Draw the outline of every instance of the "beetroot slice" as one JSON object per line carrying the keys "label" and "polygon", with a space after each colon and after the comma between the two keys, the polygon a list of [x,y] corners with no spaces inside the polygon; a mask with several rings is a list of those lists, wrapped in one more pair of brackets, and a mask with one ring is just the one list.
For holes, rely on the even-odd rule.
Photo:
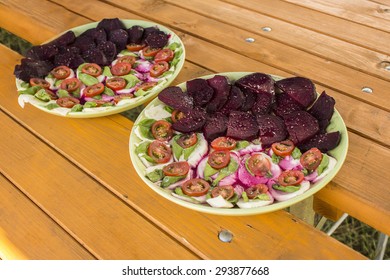
{"label": "beetroot slice", "polygon": [[276,105],[274,109],[274,113],[279,116],[283,117],[288,114],[293,112],[298,111],[304,110],[304,107],[297,102],[287,94],[283,93],[278,93],[274,96],[276,96]]}
{"label": "beetroot slice", "polygon": [[121,50],[126,49],[126,47],[128,40],[128,34],[126,30],[122,29],[115,29],[117,30],[113,30],[108,33],[109,41],[110,41],[116,45],[116,48],[118,52]]}
{"label": "beetroot slice", "polygon": [[256,95],[256,102],[253,104],[252,109],[253,114],[257,116],[258,115],[262,115],[269,114],[271,110],[273,101],[273,96],[267,92],[263,92]]}
{"label": "beetroot slice", "polygon": [[317,119],[312,116],[312,115],[305,111],[297,111],[289,114],[284,117],[285,124],[291,140],[296,145],[301,143],[312,137],[319,132],[319,125]]}
{"label": "beetroot slice", "polygon": [[338,146],[339,142],[340,142],[341,136],[340,132],[336,131],[337,132],[332,132],[328,133],[318,134],[307,140],[299,145],[300,150],[304,152],[314,147],[318,148],[321,152],[325,153],[333,149]]}
{"label": "beetroot slice", "polygon": [[136,25],[135,25],[126,30],[129,36],[129,43],[136,44],[140,44],[142,40],[144,31],[144,28],[140,26]]}
{"label": "beetroot slice", "polygon": [[230,113],[227,126],[227,132],[226,136],[241,140],[252,140],[256,138],[259,130],[258,125],[255,118],[252,114],[247,112],[234,111]]}
{"label": "beetroot slice", "polygon": [[195,106],[199,106],[203,107],[208,104],[213,97],[214,93],[214,92],[213,88],[211,88],[206,80],[198,78],[199,79],[194,79],[186,82],[187,92],[193,98]]}
{"label": "beetroot slice", "polygon": [[315,102],[308,112],[313,116],[319,121],[320,129],[321,131],[325,131],[327,127],[334,112],[334,108],[335,102],[334,98],[328,95],[327,95],[325,91],[322,92],[322,93]]}
{"label": "beetroot slice", "polygon": [[276,86],[283,92],[287,94],[305,108],[309,106],[315,101],[316,97],[316,91],[313,82],[309,79],[302,77],[294,77],[290,78],[287,78],[276,82]]}
{"label": "beetroot slice", "polygon": [[218,112],[207,118],[206,122],[203,128],[203,132],[206,139],[207,140],[211,142],[213,140],[218,137],[223,136],[225,135],[227,128],[228,117],[222,113]]}
{"label": "beetroot slice", "polygon": [[187,94],[188,93],[182,91],[182,89],[176,86],[172,86],[167,88],[160,92],[158,96],[159,100],[163,102],[169,106],[175,109],[185,113],[192,110],[193,106],[193,101],[192,97]]}
{"label": "beetroot slice", "polygon": [[229,94],[231,85],[230,85],[228,80],[227,77],[219,75],[215,75],[215,76],[207,80],[208,83],[211,88],[213,88],[214,92],[214,96],[213,97],[210,101],[206,109],[208,113],[212,113],[220,110],[225,104],[228,99]]}
{"label": "beetroot slice", "polygon": [[251,110],[256,101],[256,98],[257,94],[255,91],[248,89],[243,89],[244,98],[244,102],[243,102],[240,110],[243,111],[247,111]]}
{"label": "beetroot slice", "polygon": [[225,114],[225,115],[229,115],[231,113],[229,112],[235,111],[240,109],[242,105],[245,100],[245,97],[242,91],[237,87],[233,85],[231,88],[229,96],[227,101],[221,110],[221,112]]}
{"label": "beetroot slice", "polygon": [[274,81],[271,76],[263,73],[254,73],[245,76],[241,78],[235,82],[235,85],[242,89],[243,91],[248,90],[252,90],[250,91],[258,93],[263,92],[268,92],[272,94],[274,94],[275,91],[274,86]]}
{"label": "beetroot slice", "polygon": [[207,115],[205,109],[200,107],[195,107],[190,111],[186,113],[185,117],[180,119],[172,124],[172,128],[177,131],[185,133],[193,132],[197,131],[201,131],[206,121],[206,119]]}
{"label": "beetroot slice", "polygon": [[107,32],[118,29],[125,29],[125,27],[123,23],[117,18],[109,18],[111,19],[105,18],[107,19],[103,19],[98,23],[97,28],[102,28]]}
{"label": "beetroot slice", "polygon": [[275,142],[285,140],[288,134],[283,119],[277,116],[273,115],[258,115],[256,118],[259,128],[259,137],[261,142],[263,146],[268,146]]}

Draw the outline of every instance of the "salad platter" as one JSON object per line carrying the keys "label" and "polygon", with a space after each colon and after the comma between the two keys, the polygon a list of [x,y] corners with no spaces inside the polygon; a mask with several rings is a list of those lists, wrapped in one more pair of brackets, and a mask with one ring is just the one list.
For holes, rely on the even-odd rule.
{"label": "salad platter", "polygon": [[335,100],[324,92],[319,95],[315,90],[314,84],[308,79],[300,77],[284,78],[263,73],[229,72],[200,77],[163,90],[158,97],[148,104],[134,124],[129,141],[129,149],[131,160],[138,174],[147,185],[163,197],[177,204],[197,211],[220,215],[250,215],[266,213],[286,208],[313,195],[329,183],[342,167],[348,148],[348,137],[346,127],[341,116],[334,107]]}
{"label": "salad platter", "polygon": [[177,35],[167,28],[157,23],[139,20],[122,20],[115,18],[92,23],[73,28],[61,34],[57,37],[42,45],[32,47],[21,61],[21,64],[15,66],[16,85],[18,92],[18,101],[21,107],[28,103],[45,112],[60,116],[75,118],[87,118],[104,116],[122,112],[136,107],[152,99],[173,81],[179,73],[184,63],[185,57],[185,51],[183,43]]}

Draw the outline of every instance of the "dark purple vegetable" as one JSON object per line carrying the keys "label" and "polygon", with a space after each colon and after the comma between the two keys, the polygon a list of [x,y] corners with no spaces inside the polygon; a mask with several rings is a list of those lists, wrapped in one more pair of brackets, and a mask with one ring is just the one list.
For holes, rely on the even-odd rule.
{"label": "dark purple vegetable", "polygon": [[220,112],[218,112],[208,117],[205,124],[203,128],[203,132],[206,139],[210,142],[216,138],[222,136],[226,134],[228,118],[227,116]]}
{"label": "dark purple vegetable", "polygon": [[207,114],[204,108],[199,107],[195,107],[190,111],[186,113],[185,117],[180,119],[172,124],[172,128],[177,131],[184,133],[194,132],[199,131],[201,131],[206,121]]}
{"label": "dark purple vegetable", "polygon": [[182,89],[176,86],[171,86],[161,91],[158,96],[159,100],[163,102],[169,106],[175,109],[185,113],[190,111],[192,110],[194,106],[193,99],[187,92],[183,92]]}
{"label": "dark purple vegetable", "polygon": [[273,115],[257,115],[256,119],[259,127],[259,137],[262,145],[267,146],[271,145],[272,143],[282,141],[286,139],[288,134],[283,119],[277,116]]}
{"label": "dark purple vegetable", "polygon": [[80,53],[87,51],[87,50],[92,48],[92,49],[96,47],[96,45],[92,37],[86,36],[79,36],[81,37],[77,37],[72,45],[74,47],[78,48]]}
{"label": "dark purple vegetable", "polygon": [[287,78],[276,82],[276,86],[283,92],[287,94],[305,108],[309,106],[315,101],[316,97],[316,93],[315,86],[311,80],[303,77],[293,77],[291,78]]}
{"label": "dark purple vegetable", "polygon": [[165,33],[165,32],[158,30],[158,31],[150,33],[145,39],[145,43],[152,48],[163,48],[168,42],[168,34]]}
{"label": "dark purple vegetable", "polygon": [[194,102],[194,106],[199,106],[203,107],[208,104],[213,97],[214,93],[214,89],[210,87],[208,83],[205,79],[194,79],[186,82],[187,92],[193,98]]}
{"label": "dark purple vegetable", "polygon": [[14,75],[18,78],[24,81],[28,82],[32,77],[44,78],[47,74],[53,68],[53,64],[51,62],[47,61],[41,61],[28,58],[23,58],[20,65],[16,65],[14,71]]}
{"label": "dark purple vegetable", "polygon": [[244,76],[235,82],[235,85],[242,89],[245,93],[245,90],[250,90],[257,93],[264,92],[268,92],[272,94],[274,94],[275,90],[274,89],[274,81],[271,76],[263,73],[255,73]]}
{"label": "dark purple vegetable", "polygon": [[229,115],[231,113],[230,112],[239,110],[244,102],[245,101],[245,97],[242,91],[238,87],[233,85],[232,87],[231,85],[230,93],[227,101],[221,110],[221,112],[225,114],[225,115]]}
{"label": "dark purple vegetable", "polygon": [[225,104],[228,98],[230,91],[230,87],[231,87],[227,78],[227,77],[219,75],[215,75],[215,76],[207,80],[208,83],[211,88],[213,88],[214,92],[214,96],[213,97],[210,101],[206,109],[208,113],[212,113],[220,110]]}
{"label": "dark purple vegetable", "polygon": [[140,44],[142,40],[144,31],[144,28],[140,26],[136,25],[128,29],[127,30],[128,35],[129,37],[128,42],[132,44]]}
{"label": "dark purple vegetable", "polygon": [[284,119],[287,130],[290,136],[291,141],[296,145],[301,143],[312,137],[319,132],[319,125],[317,119],[312,116],[312,115],[305,111],[298,111],[285,115]]}
{"label": "dark purple vegetable", "polygon": [[62,65],[70,67],[70,66],[72,63],[75,56],[75,54],[71,52],[64,52],[57,54],[54,58],[54,66],[60,66]]}
{"label": "dark purple vegetable", "polygon": [[82,57],[86,62],[95,63],[99,65],[108,65],[109,63],[108,59],[106,57],[102,51],[96,48],[92,49],[89,49],[82,53]]}
{"label": "dark purple vegetable", "polygon": [[121,21],[117,18],[112,18],[110,19],[104,19],[99,22],[97,26],[97,28],[102,28],[108,33],[113,30],[120,29],[125,29],[125,27]]}
{"label": "dark purple vegetable", "polygon": [[252,140],[256,138],[259,130],[258,125],[255,118],[251,113],[238,111],[234,111],[230,113],[227,126],[227,132],[226,136],[241,140]]}
{"label": "dark purple vegetable", "polygon": [[240,109],[242,111],[250,111],[255,103],[257,98],[257,94],[255,91],[248,89],[242,89],[242,91],[244,95],[244,101]]}
{"label": "dark purple vegetable", "polygon": [[57,38],[48,43],[48,44],[57,46],[58,47],[70,45],[72,43],[73,43],[76,38],[76,36],[74,32],[72,31],[68,31],[66,32]]}
{"label": "dark purple vegetable", "polygon": [[102,51],[105,56],[107,59],[107,64],[105,65],[110,65],[112,61],[116,58],[117,50],[116,46],[113,42],[107,41],[103,42],[102,42],[96,47],[101,51]]}
{"label": "dark purple vegetable", "polygon": [[107,35],[106,31],[102,28],[92,28],[90,29],[89,29],[84,32],[78,37],[75,39],[82,37],[88,37],[92,39],[95,44],[99,44],[99,43],[107,41]]}
{"label": "dark purple vegetable", "polygon": [[155,32],[157,32],[160,30],[155,26],[150,27],[144,28],[143,36],[142,41],[143,42],[145,42],[146,38],[151,34]]}
{"label": "dark purple vegetable", "polygon": [[273,96],[267,92],[261,92],[263,93],[258,93],[256,96],[256,100],[252,107],[252,111],[254,115],[263,115],[268,114],[271,112],[273,101]]}
{"label": "dark purple vegetable", "polygon": [[283,93],[278,93],[275,95],[276,99],[276,105],[274,109],[274,113],[279,116],[283,117],[288,114],[293,112],[298,111],[304,110],[304,107],[297,102],[287,94]]}
{"label": "dark purple vegetable", "polygon": [[304,152],[314,147],[317,147],[321,152],[325,153],[337,147],[341,139],[341,135],[340,132],[336,131],[337,132],[332,132],[328,133],[318,134],[307,140],[299,145],[300,151]]}
{"label": "dark purple vegetable", "polygon": [[32,47],[27,51],[25,56],[28,58],[30,58],[36,60],[49,60],[55,56],[58,52],[59,51],[57,46],[48,44],[44,44],[46,45],[34,46]]}
{"label": "dark purple vegetable", "polygon": [[117,29],[109,32],[108,35],[109,41],[110,41],[116,45],[116,48],[118,52],[121,50],[126,49],[126,47],[128,40],[128,32],[123,29]]}
{"label": "dark purple vegetable", "polygon": [[325,131],[327,127],[334,112],[335,101],[333,97],[327,95],[325,91],[322,92],[322,93],[315,102],[308,112],[313,116],[319,121],[320,129],[321,131]]}

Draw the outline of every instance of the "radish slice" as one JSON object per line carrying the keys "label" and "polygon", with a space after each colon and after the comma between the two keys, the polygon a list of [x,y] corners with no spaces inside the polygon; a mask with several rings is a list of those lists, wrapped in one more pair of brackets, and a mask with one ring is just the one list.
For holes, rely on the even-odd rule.
{"label": "radish slice", "polygon": [[180,161],[187,161],[190,166],[190,167],[195,168],[206,154],[207,154],[208,150],[208,143],[204,137],[202,133],[197,133],[198,141],[197,145],[193,151],[190,155],[188,159],[184,159],[184,155],[182,154],[179,160]]}
{"label": "radish slice", "polygon": [[164,109],[166,106],[167,105],[160,104],[159,105],[155,105],[148,108],[144,113],[145,113],[145,117],[151,119],[159,120],[171,117],[171,113],[170,113]]}
{"label": "radish slice", "polygon": [[265,193],[269,196],[269,200],[261,200],[257,199],[253,200],[250,200],[246,202],[242,199],[241,199],[237,202],[237,206],[244,209],[260,207],[272,204],[274,201],[274,199],[269,192]]}
{"label": "radish slice", "polygon": [[281,159],[279,163],[279,166],[284,170],[302,169],[302,166],[299,159],[295,159],[291,156],[286,156],[286,157]]}
{"label": "radish slice", "polygon": [[194,197],[179,195],[174,192],[170,193],[175,197],[184,201],[185,201],[198,204],[202,204],[206,202],[206,195],[198,197]]}
{"label": "radish slice", "polygon": [[325,177],[336,165],[337,164],[337,160],[334,158],[330,156],[329,157],[329,162],[327,167],[323,171],[320,175],[313,180],[313,183],[315,183],[319,181]]}
{"label": "radish slice", "polygon": [[261,144],[254,144],[252,143],[243,149],[237,151],[240,156],[245,156],[243,155],[249,154],[253,152],[259,152],[263,151]]}
{"label": "radish slice", "polygon": [[187,176],[183,179],[165,188],[166,189],[173,190],[177,187],[181,185],[186,181],[191,179],[193,175],[193,170],[190,170],[187,174]]}
{"label": "radish slice", "polygon": [[211,206],[217,208],[231,208],[235,206],[231,203],[227,201],[221,196],[220,195],[214,198],[207,199],[206,202]]}
{"label": "radish slice", "polygon": [[276,190],[271,186],[275,183],[272,181],[271,181],[268,183],[269,191],[274,198],[278,201],[285,201],[297,196],[307,191],[310,187],[310,183],[309,181],[305,181],[301,182],[301,186],[299,190],[295,192],[290,193],[277,190]]}

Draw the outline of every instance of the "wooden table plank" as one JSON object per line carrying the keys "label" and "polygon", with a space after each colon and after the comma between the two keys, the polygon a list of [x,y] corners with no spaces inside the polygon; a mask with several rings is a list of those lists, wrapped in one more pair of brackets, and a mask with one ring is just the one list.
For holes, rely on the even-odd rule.
{"label": "wooden table plank", "polygon": [[[30,106],[23,109],[18,108],[14,100],[10,99],[1,105],[8,112],[37,135],[80,168],[92,176],[118,197],[131,206],[148,219],[171,235],[175,239],[200,256],[207,259],[285,259],[289,258],[308,259],[349,259],[362,258],[362,256],[329,237],[283,211],[263,215],[244,217],[232,217],[207,215],[184,208],[162,198],[144,184],[142,180],[136,174],[131,164],[128,153],[128,147],[129,135],[132,123],[119,115],[108,118],[86,119],[72,119],[50,116]],[[7,94],[14,90],[14,85],[9,82],[12,78],[12,62],[17,56],[1,48],[2,58],[7,57],[8,62],[0,64],[0,69],[3,74],[0,78],[4,85],[0,94]],[[235,237],[231,243],[223,243],[218,240],[218,232],[223,229],[230,230]],[[60,189],[68,196],[75,192],[74,197],[66,199],[70,204],[86,196],[73,187],[71,191]],[[93,243],[97,247],[100,241],[96,236],[90,237],[94,233],[88,232],[88,238],[95,239]],[[129,234],[127,229],[126,232],[116,232],[111,235],[123,239],[123,234]],[[96,157],[100,161],[90,160],[92,153],[97,153]],[[11,163],[9,158],[4,164],[6,169]],[[14,172],[10,166],[6,173]],[[73,135],[65,140],[63,135]],[[125,228],[128,218],[120,228]],[[35,189],[35,198],[40,194]],[[80,230],[79,235],[83,234],[85,230]],[[112,207],[122,204],[117,202]],[[287,235],[285,228],[290,228]],[[121,250],[128,250],[127,246]],[[93,205],[94,201],[87,202]],[[68,219],[64,216],[60,219]]]}
{"label": "wooden table plank", "polygon": [[11,259],[95,259],[95,257],[48,216],[36,205],[26,197],[10,182],[0,173],[0,258],[4,260]]}

